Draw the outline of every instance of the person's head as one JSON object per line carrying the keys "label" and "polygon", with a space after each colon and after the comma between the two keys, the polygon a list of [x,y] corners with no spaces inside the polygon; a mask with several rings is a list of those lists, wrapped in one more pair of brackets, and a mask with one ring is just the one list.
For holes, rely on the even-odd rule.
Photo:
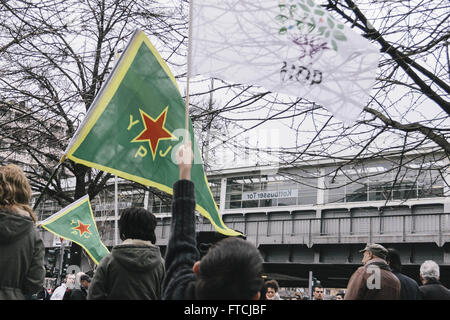
{"label": "person's head", "polygon": [[146,241],[150,241],[154,244],[156,243],[156,239],[155,230],[157,222],[156,217],[150,212],[142,208],[126,208],[122,213],[118,223],[120,237],[122,241],[126,239],[137,239]]}
{"label": "person's head", "polygon": [[85,273],[81,271],[77,273],[76,276],[76,284],[79,285],[81,284],[80,280],[81,276],[85,274]]}
{"label": "person's head", "polygon": [[427,283],[430,280],[439,280],[440,276],[440,272],[439,267],[437,263],[431,260],[425,260],[427,261],[423,262],[420,268],[420,278],[423,284]]}
{"label": "person's head", "polygon": [[387,249],[388,253],[386,257],[386,261],[390,267],[394,272],[401,272],[402,265],[401,262],[400,254],[399,253],[396,249],[392,248],[389,248]]}
{"label": "person's head", "polygon": [[315,300],[323,300],[324,294],[324,288],[320,285],[318,284],[314,286],[313,291],[313,296]]}
{"label": "person's head", "polygon": [[75,286],[75,280],[76,276],[74,274],[70,273],[65,276],[65,281],[64,281],[67,287],[71,289],[73,289]]}
{"label": "person's head", "polygon": [[336,300],[344,300],[345,294],[345,293],[341,291],[337,293],[336,296]]}
{"label": "person's head", "polygon": [[86,289],[88,289],[91,282],[91,278],[88,275],[84,274],[80,277],[80,285],[82,286]]}
{"label": "person's head", "polygon": [[367,244],[365,248],[359,252],[363,252],[362,264],[366,264],[369,260],[371,260],[375,258],[380,258],[385,260],[388,252],[386,248],[379,244],[374,243],[372,244]]}
{"label": "person's head", "polygon": [[263,285],[263,281],[261,277],[263,269],[263,260],[257,248],[251,243],[236,237],[229,237],[214,244],[203,258],[195,263],[193,267],[193,272],[197,275],[196,288],[196,295],[198,299],[210,299],[214,300],[225,299],[244,300],[259,299],[260,295],[259,291]]}
{"label": "person's head", "polygon": [[277,281],[275,280],[270,280],[265,282],[266,294],[266,299],[268,300],[272,300],[275,296],[279,289],[279,285]]}
{"label": "person's head", "polygon": [[32,196],[31,188],[29,182],[24,173],[18,166],[11,164],[4,166],[0,166],[0,206],[6,210],[15,212],[19,209],[28,213],[33,221],[37,223],[37,219],[32,209],[29,204]]}

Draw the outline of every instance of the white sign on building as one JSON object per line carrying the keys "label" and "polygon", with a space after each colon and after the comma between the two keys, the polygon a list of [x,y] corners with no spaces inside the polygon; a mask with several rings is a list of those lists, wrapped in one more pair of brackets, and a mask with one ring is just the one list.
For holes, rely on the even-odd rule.
{"label": "white sign on building", "polygon": [[242,195],[242,200],[257,200],[274,199],[285,198],[298,197],[298,189],[286,189],[284,190],[265,191],[251,192],[243,192]]}
{"label": "white sign on building", "polygon": [[[60,247],[61,245],[61,238],[58,236],[54,235],[53,242],[53,247]],[[66,247],[70,246],[71,242],[71,241],[64,239],[63,242],[65,247]]]}

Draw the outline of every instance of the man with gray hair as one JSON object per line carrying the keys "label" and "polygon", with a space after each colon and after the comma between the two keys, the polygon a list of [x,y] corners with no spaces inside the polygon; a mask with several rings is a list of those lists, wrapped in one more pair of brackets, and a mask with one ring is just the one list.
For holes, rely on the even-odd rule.
{"label": "man with gray hair", "polygon": [[420,268],[420,279],[423,285],[419,287],[423,300],[450,300],[450,291],[439,282],[440,272],[439,267],[437,263],[431,260],[426,260],[428,261],[423,262]]}

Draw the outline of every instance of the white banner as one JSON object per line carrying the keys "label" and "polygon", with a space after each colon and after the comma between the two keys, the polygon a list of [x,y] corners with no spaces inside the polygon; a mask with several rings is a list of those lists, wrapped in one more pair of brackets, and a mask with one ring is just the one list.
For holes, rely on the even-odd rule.
{"label": "white banner", "polygon": [[374,84],[380,55],[378,47],[334,18],[326,9],[310,0],[196,0],[193,7],[192,28],[192,75],[199,74],[239,83],[262,86],[268,90],[304,98],[319,104],[331,112],[335,117],[348,124],[353,124],[369,100],[370,91]]}

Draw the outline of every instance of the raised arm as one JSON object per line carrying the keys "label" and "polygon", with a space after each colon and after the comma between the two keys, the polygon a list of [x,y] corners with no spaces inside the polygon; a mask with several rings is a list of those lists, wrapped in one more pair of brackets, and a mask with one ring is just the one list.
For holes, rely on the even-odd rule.
{"label": "raised arm", "polygon": [[192,269],[194,263],[200,259],[200,255],[196,245],[195,230],[195,190],[193,182],[190,179],[193,155],[191,145],[192,144],[188,143],[178,150],[177,156],[180,178],[173,186],[173,194],[171,232],[167,248],[165,260],[166,274],[163,287],[163,299],[172,300],[195,299],[195,275]]}

